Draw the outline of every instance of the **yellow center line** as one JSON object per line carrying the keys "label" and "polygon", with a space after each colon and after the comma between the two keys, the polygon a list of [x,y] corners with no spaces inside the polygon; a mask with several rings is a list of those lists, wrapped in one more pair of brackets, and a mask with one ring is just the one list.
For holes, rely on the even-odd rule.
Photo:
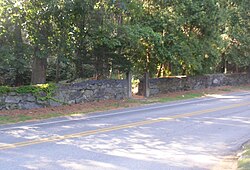
{"label": "yellow center line", "polygon": [[148,120],[141,121],[110,127],[99,129],[86,131],[78,133],[70,134],[59,136],[50,137],[38,139],[27,141],[10,144],[0,144],[0,150],[2,150],[14,148],[27,146],[37,144],[52,142],[60,141],[60,140],[76,138],[103,133],[108,132],[125,129],[141,126],[146,125],[162,122],[170,121],[171,120],[181,118],[185,118],[214,112],[219,111],[231,109],[244,106],[250,105],[250,102],[244,102],[246,103],[235,104],[233,105],[216,108],[198,111],[187,113],[181,114],[165,117]]}

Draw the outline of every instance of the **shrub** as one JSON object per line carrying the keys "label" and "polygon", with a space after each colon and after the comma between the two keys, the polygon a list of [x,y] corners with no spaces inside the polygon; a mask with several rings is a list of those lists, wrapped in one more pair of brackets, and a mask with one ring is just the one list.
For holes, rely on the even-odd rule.
{"label": "shrub", "polygon": [[31,85],[16,87],[0,86],[0,94],[6,94],[10,92],[15,92],[19,94],[25,94],[30,93],[37,97],[39,101],[40,100],[46,100],[51,99],[53,100],[52,96],[56,88],[56,85],[51,83],[49,84],[45,84]]}
{"label": "shrub", "polygon": [[0,86],[0,94],[5,94],[11,92],[11,88],[7,86]]}

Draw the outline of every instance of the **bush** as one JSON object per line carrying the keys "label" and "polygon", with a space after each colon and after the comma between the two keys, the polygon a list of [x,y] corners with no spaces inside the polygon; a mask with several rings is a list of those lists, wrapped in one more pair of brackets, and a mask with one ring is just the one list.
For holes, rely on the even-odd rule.
{"label": "bush", "polygon": [[0,94],[5,94],[11,92],[11,88],[7,86],[0,86]]}
{"label": "bush", "polygon": [[56,85],[54,84],[40,84],[38,85],[32,85],[16,87],[0,86],[0,94],[6,94],[10,92],[15,92],[19,94],[24,94],[31,93],[35,95],[39,100],[44,100],[53,99],[52,96],[56,88]]}

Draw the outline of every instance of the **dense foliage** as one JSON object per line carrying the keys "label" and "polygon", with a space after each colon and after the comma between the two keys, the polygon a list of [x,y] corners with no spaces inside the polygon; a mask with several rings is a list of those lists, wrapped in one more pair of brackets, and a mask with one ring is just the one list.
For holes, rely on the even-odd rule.
{"label": "dense foliage", "polygon": [[48,99],[53,100],[57,102],[62,102],[55,99],[53,97],[54,93],[57,88],[57,87],[55,84],[52,83],[48,84],[44,84],[32,85],[28,85],[24,86],[16,87],[0,86],[0,95],[6,94],[9,93],[20,94],[32,94],[37,97],[38,100],[43,101],[50,100]]}
{"label": "dense foliage", "polygon": [[48,81],[57,82],[63,80],[73,80],[78,78],[93,79],[119,78],[130,69],[136,77],[140,77],[144,72],[148,71],[152,77],[158,77],[170,75],[193,75],[220,72],[231,72],[246,71],[250,64],[250,8],[248,0],[170,0],[0,0],[0,85],[8,85],[17,86],[27,84],[39,84]]}

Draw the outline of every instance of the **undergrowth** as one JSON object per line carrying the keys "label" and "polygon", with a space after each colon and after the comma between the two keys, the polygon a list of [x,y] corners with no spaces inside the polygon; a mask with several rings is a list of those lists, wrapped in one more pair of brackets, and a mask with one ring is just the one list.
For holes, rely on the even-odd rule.
{"label": "undergrowth", "polygon": [[44,101],[50,99],[54,100],[52,96],[56,88],[56,85],[52,83],[48,84],[45,84],[31,85],[16,87],[0,86],[0,94],[7,94],[12,92],[20,94],[26,94],[30,93],[37,97],[38,100],[40,100]]}

